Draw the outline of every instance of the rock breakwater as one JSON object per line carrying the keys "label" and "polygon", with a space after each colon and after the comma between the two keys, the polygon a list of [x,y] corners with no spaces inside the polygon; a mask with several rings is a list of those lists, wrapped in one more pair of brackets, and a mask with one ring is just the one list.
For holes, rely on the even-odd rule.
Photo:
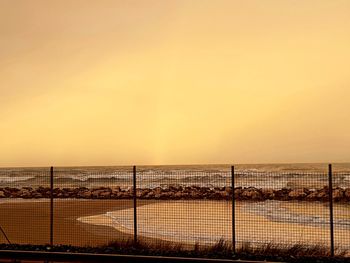
{"label": "rock breakwater", "polygon": [[[189,186],[185,187],[179,186],[170,186],[166,188],[159,187],[151,189],[147,188],[143,189],[137,189],[136,194],[138,199],[163,200],[198,200],[202,199],[213,200],[228,200],[232,199],[232,187],[220,187],[214,188],[194,186]],[[235,199],[242,201],[259,201],[272,200],[289,201],[293,200],[308,201],[328,201],[329,195],[328,187],[317,189],[311,189],[303,188],[293,189],[285,188],[276,190],[275,189],[248,187],[248,188],[237,187],[234,190]],[[55,188],[53,191],[53,198],[60,198],[96,199],[129,199],[133,198],[133,189],[123,189],[119,187],[115,187],[111,188],[107,187],[92,188],[80,187],[75,188]],[[50,187],[43,187],[33,188],[29,187],[17,188],[5,187],[7,188],[0,188],[0,198],[21,198],[25,199],[50,198],[51,192]],[[350,202],[350,188],[333,188],[333,198],[335,202]]]}

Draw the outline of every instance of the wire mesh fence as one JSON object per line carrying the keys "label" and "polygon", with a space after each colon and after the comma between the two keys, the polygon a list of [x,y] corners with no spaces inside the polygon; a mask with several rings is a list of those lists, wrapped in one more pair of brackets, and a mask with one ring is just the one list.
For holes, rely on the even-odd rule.
{"label": "wire mesh fence", "polygon": [[[133,178],[132,167],[120,167],[118,170],[111,167],[106,167],[103,169],[96,167],[87,168],[56,168],[54,171],[54,197],[55,201],[54,206],[54,235],[53,239],[55,244],[61,244],[79,246],[93,246],[104,245],[113,241],[130,238],[133,234],[133,220],[129,215],[129,209],[133,208],[133,203],[131,199],[132,195]],[[125,219],[122,224],[120,219]]]}
{"label": "wire mesh fence", "polygon": [[230,181],[231,179],[229,171],[204,171],[173,169],[165,172],[152,169],[140,168],[137,174],[137,184],[139,192],[138,198],[146,200],[152,200],[152,203],[138,208],[138,224],[139,234],[144,237],[149,237],[155,239],[159,242],[167,241],[180,243],[184,245],[203,244],[211,244],[221,239],[230,240],[231,216],[229,199],[230,191]]}
{"label": "wire mesh fence", "polygon": [[350,173],[344,172],[334,172],[332,176],[333,190],[333,198],[334,202],[333,209],[333,214],[334,236],[334,243],[335,247],[343,247],[345,246],[348,250],[350,247]]}
{"label": "wire mesh fence", "polygon": [[50,233],[50,204],[49,200],[45,198],[49,195],[50,189],[50,170],[45,168],[9,168],[5,169],[0,169],[0,225],[2,233],[0,233],[0,243],[6,243],[29,244],[42,245],[47,244]]}
{"label": "wire mesh fence", "polygon": [[[237,172],[235,176],[237,188],[235,190],[237,202],[236,208],[237,242],[246,243],[266,244],[271,243],[287,245],[300,244],[300,245],[317,244],[328,247],[330,238],[329,233],[329,212],[327,200],[328,196],[325,192],[323,197],[318,197],[317,191],[327,187],[327,173],[315,173],[305,172],[296,174],[287,172],[274,173],[268,172],[253,172],[247,173]],[[311,197],[316,194],[315,198]]]}
{"label": "wire mesh fence", "polygon": [[141,166],[139,167],[62,167],[54,168],[52,174],[48,168],[32,168],[0,169],[0,225],[2,233],[0,243],[67,245],[80,246],[100,246],[117,241],[129,240],[149,242],[160,244],[174,243],[187,247],[212,245],[220,241],[224,241],[235,249],[248,244],[256,247],[268,244],[291,245],[318,245],[334,253],[333,242],[336,249],[350,249],[350,172],[312,171],[264,171],[227,166],[218,168],[188,167],[159,167]]}

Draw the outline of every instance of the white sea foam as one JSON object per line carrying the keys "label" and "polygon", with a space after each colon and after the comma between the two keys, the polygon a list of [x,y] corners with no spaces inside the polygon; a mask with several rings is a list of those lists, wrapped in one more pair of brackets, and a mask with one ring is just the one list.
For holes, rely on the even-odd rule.
{"label": "white sea foam", "polygon": [[67,178],[71,178],[71,179],[84,182],[92,179],[100,179],[98,180],[105,179],[111,179],[128,180],[132,180],[132,176],[130,175],[112,174],[87,174],[89,175],[83,174],[80,174],[76,175],[69,175],[64,177]]}
{"label": "white sea foam", "polygon": [[0,176],[0,183],[9,183],[25,181],[32,179],[36,178],[34,177],[36,176],[23,176],[19,177],[13,176]]}
{"label": "white sea foam", "polygon": [[[312,204],[306,203],[295,202],[294,205],[300,208],[305,213],[297,213],[290,210],[284,206],[285,201],[268,200],[264,202],[250,203],[245,204],[244,207],[245,210],[260,216],[263,216],[275,222],[286,223],[298,224],[302,224],[309,225],[317,227],[329,227],[329,217],[327,213],[325,213],[325,209],[329,208],[319,209],[323,205],[318,203],[318,207],[312,206]],[[350,230],[350,213],[348,214],[348,218],[339,218],[335,213],[334,223],[337,228]],[[335,210],[339,210],[339,206],[337,206]]]}

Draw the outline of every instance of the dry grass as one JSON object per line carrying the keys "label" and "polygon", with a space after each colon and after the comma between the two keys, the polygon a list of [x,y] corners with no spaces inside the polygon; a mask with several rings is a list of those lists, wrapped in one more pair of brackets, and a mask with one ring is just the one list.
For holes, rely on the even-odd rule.
{"label": "dry grass", "polygon": [[[177,243],[148,241],[140,241],[135,244],[132,240],[110,242],[107,246],[116,250],[120,253],[127,252],[133,252],[139,254],[152,255],[175,256],[208,257],[209,258],[255,258],[260,259],[293,258],[331,258],[330,248],[319,245],[292,244],[290,245],[269,243],[265,244],[244,243],[237,245],[236,252],[233,254],[232,243],[221,239],[213,245],[202,245],[198,243],[191,247],[185,246]],[[337,258],[345,258],[350,255],[348,250],[337,248],[335,252]]]}
{"label": "dry grass", "polygon": [[336,257],[331,258],[329,248],[318,245],[309,245],[299,244],[289,245],[275,244],[271,243],[267,244],[242,243],[237,245],[236,253],[233,253],[232,244],[224,240],[220,240],[216,243],[212,245],[202,245],[198,243],[190,247],[177,243],[143,240],[136,243],[131,239],[119,241],[114,241],[109,243],[104,246],[96,247],[76,247],[64,245],[52,247],[45,246],[6,244],[0,244],[0,249],[11,249],[35,251],[51,251],[75,253],[76,252],[90,253],[113,254],[145,255],[158,256],[193,257],[230,259],[263,260],[274,261],[297,262],[350,262],[349,251],[338,249],[336,251]]}

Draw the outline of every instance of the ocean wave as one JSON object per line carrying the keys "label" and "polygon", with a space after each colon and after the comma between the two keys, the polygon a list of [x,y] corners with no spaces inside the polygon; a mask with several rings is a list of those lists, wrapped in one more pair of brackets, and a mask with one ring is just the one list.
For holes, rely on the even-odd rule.
{"label": "ocean wave", "polygon": [[[166,188],[170,186],[189,186],[212,187],[210,188],[231,186],[231,175],[222,173],[216,173],[214,174],[192,174],[172,175],[166,175],[162,174],[156,175],[144,175],[142,174],[137,176],[137,187],[146,188],[151,188],[162,187]],[[62,185],[81,186],[91,185],[93,186],[124,185],[132,185],[133,181],[133,177],[132,174],[118,174],[114,173],[106,174],[61,174],[63,173],[54,175],[54,183]],[[291,188],[305,185],[303,181],[298,178],[279,177],[279,178],[260,175],[261,176],[236,176],[236,187],[245,187],[268,188],[278,189],[281,188]],[[30,186],[33,185],[45,185],[49,183],[50,177],[48,176],[2,176],[0,174],[0,183],[4,185],[25,182]],[[324,185],[324,182],[320,179],[315,178],[314,184]],[[344,185],[344,182],[337,182],[337,185]]]}
{"label": "ocean wave", "polygon": [[21,182],[30,180],[35,178],[35,176],[23,176],[19,177],[9,176],[0,176],[0,183],[8,183]]}
{"label": "ocean wave", "polygon": [[98,182],[102,183],[121,182],[132,182],[132,177],[118,176],[96,176],[76,177],[69,177],[63,176],[65,177],[57,177],[55,178],[55,182],[60,183],[74,183],[78,184],[83,183],[94,183]]}
{"label": "ocean wave", "polygon": [[71,179],[78,181],[82,181],[97,180],[102,179],[100,180],[109,179],[128,180],[132,180],[132,175],[111,174],[102,174],[104,175],[98,174],[90,174],[88,175],[75,175],[71,176]]}
{"label": "ocean wave", "polygon": [[[269,200],[269,201],[247,204],[243,207],[245,211],[258,215],[262,215],[272,221],[282,223],[289,223],[309,225],[318,227],[322,226],[329,227],[329,220],[328,216],[312,215],[304,214],[300,213],[296,213],[283,206],[281,201],[277,201]],[[334,218],[334,224],[339,228],[343,229],[350,230],[350,219],[340,218]]]}
{"label": "ocean wave", "polygon": [[[328,178],[324,171],[315,173],[326,167],[323,165],[292,165],[243,165],[237,166],[235,171],[236,187],[245,187],[268,188],[278,189],[279,188],[293,188],[300,187],[317,188],[322,187],[328,184]],[[201,165],[197,166],[145,166],[137,168],[137,181],[138,187],[148,188],[163,187],[167,187],[173,185],[190,186],[195,185],[205,187],[222,187],[231,185],[231,168],[227,165]],[[120,185],[127,186],[132,185],[133,180],[132,167],[64,167],[54,169],[54,182],[61,185],[78,186],[97,186]],[[26,184],[30,186],[47,185],[50,180],[49,168],[0,168],[0,183],[2,186]],[[349,172],[334,174],[334,187],[350,187],[350,164],[348,171],[346,165],[341,169]]]}

